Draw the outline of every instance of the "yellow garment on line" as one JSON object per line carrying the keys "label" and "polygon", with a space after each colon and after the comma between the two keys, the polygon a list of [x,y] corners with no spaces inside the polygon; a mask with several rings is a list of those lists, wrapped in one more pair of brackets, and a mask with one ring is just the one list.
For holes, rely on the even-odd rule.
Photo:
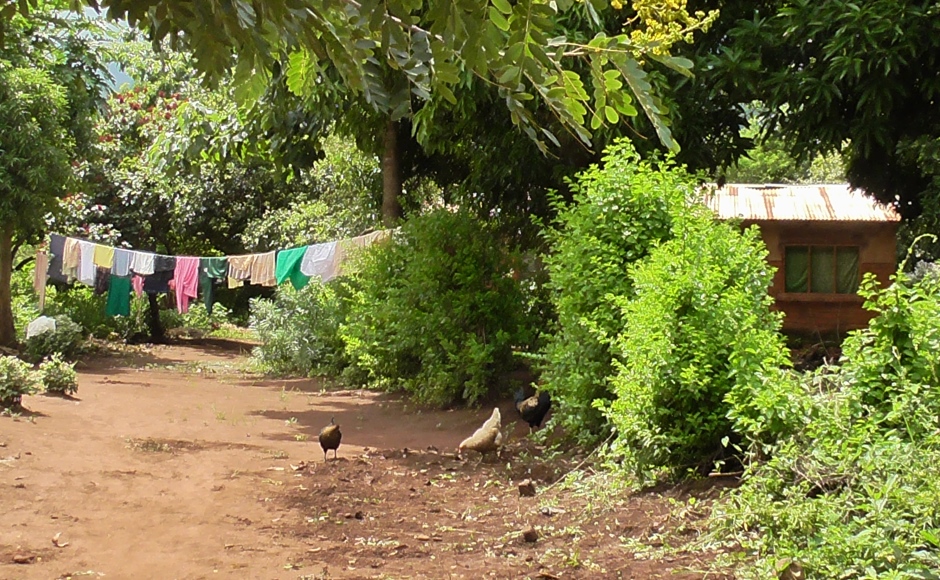
{"label": "yellow garment on line", "polygon": [[93,257],[93,261],[96,266],[110,269],[113,265],[114,255],[114,248],[97,244],[95,246]]}
{"label": "yellow garment on line", "polygon": [[243,286],[245,281],[231,277],[227,277],[228,288],[231,289]]}
{"label": "yellow garment on line", "polygon": [[230,281],[228,286],[231,288],[243,285],[241,284],[232,285],[234,281],[242,282],[251,277],[251,269],[255,259],[256,255],[252,254],[248,255],[228,256],[229,269],[227,274]]}
{"label": "yellow garment on line", "polygon": [[66,238],[63,250],[62,271],[68,280],[72,280],[78,278],[78,271],[81,259],[81,251],[78,239],[71,238]]}

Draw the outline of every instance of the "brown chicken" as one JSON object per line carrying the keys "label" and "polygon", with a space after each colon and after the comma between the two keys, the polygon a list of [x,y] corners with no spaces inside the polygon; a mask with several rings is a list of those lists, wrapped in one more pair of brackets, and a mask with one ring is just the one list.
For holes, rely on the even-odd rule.
{"label": "brown chicken", "polygon": [[463,440],[458,447],[458,454],[466,450],[472,450],[480,453],[484,455],[489,452],[494,452],[498,455],[502,443],[501,422],[501,416],[498,408],[494,408],[493,413],[487,421],[469,437]]}
{"label": "brown chicken", "polygon": [[319,442],[324,454],[324,461],[327,461],[327,453],[330,449],[334,451],[334,460],[337,456],[337,451],[341,441],[342,436],[339,425],[334,423],[334,418],[331,417],[330,424],[323,428],[319,434]]}

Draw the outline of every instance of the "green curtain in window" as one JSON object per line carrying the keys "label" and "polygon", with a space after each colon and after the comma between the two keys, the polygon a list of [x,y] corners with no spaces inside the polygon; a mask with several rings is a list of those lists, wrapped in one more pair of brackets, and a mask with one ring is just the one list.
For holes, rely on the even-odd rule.
{"label": "green curtain in window", "polygon": [[857,248],[838,248],[836,256],[837,276],[837,292],[845,294],[855,293],[858,289],[859,273],[859,256]]}
{"label": "green curtain in window", "polygon": [[809,247],[787,247],[785,253],[785,292],[808,292],[809,257]]}
{"label": "green curtain in window", "polygon": [[835,251],[835,247],[813,247],[811,253],[811,264],[810,291],[816,293],[834,293],[836,288]]}

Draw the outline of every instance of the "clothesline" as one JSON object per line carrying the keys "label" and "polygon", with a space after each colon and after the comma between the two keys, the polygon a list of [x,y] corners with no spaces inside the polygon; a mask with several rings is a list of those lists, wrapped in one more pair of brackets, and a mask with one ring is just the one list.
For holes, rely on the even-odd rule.
{"label": "clothesline", "polygon": [[78,238],[51,234],[48,255],[44,250],[37,253],[34,286],[39,297],[39,309],[44,309],[46,279],[69,283],[76,280],[94,288],[97,294],[108,294],[106,311],[108,315],[129,315],[131,289],[139,295],[174,292],[179,313],[187,313],[190,300],[202,293],[207,310],[211,313],[214,297],[214,285],[225,281],[230,289],[247,283],[273,287],[289,279],[296,289],[301,289],[314,277],[326,282],[342,274],[342,267],[351,252],[387,239],[392,230],[381,230],[357,237],[260,253],[232,255],[219,257],[171,256],[153,252],[113,247]]}

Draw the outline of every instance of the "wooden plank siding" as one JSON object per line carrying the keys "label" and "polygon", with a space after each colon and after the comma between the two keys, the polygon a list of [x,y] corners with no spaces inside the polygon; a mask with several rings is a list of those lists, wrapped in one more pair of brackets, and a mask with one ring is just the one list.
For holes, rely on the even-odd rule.
{"label": "wooden plank siding", "polygon": [[865,327],[874,314],[862,308],[863,299],[855,294],[789,293],[785,291],[784,257],[786,246],[854,246],[859,248],[859,276],[871,271],[884,286],[896,269],[896,238],[898,222],[748,221],[742,226],[757,225],[768,250],[768,263],[776,269],[770,291],[775,300],[775,308],[785,313],[783,329],[788,332],[827,335],[841,335],[847,331]]}

